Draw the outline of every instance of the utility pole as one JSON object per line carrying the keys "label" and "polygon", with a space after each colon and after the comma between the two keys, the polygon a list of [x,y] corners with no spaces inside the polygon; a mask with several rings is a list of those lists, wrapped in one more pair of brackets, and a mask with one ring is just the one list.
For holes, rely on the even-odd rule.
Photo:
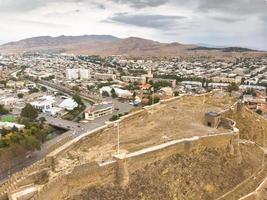
{"label": "utility pole", "polygon": [[152,92],[152,106],[154,103],[154,87],[151,88]]}
{"label": "utility pole", "polygon": [[120,152],[120,133],[119,124],[119,120],[117,123],[117,154],[121,153]]}

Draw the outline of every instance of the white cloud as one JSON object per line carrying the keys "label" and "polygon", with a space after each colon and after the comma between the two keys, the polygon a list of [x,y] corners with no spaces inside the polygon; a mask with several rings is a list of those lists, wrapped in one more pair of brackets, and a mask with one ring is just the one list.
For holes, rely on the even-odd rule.
{"label": "white cloud", "polygon": [[[221,0],[111,0],[23,0],[0,0],[0,25],[1,23],[0,41],[11,41],[33,36],[48,35],[54,36],[61,35],[105,34],[109,34],[121,37],[135,36],[149,38],[165,42],[172,41],[187,43],[211,43],[223,45],[253,46],[266,49],[267,22],[266,11],[267,3],[263,0],[226,0],[222,5]],[[103,23],[103,21],[108,21],[114,23]],[[118,13],[124,13],[119,16]]]}

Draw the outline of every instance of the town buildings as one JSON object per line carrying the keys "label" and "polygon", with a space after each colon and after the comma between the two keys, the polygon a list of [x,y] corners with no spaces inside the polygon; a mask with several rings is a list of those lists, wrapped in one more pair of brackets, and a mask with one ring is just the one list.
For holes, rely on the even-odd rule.
{"label": "town buildings", "polygon": [[112,114],[114,107],[112,102],[104,102],[106,103],[99,104],[95,104],[85,111],[85,119],[88,120],[94,120],[100,117],[107,115]]}

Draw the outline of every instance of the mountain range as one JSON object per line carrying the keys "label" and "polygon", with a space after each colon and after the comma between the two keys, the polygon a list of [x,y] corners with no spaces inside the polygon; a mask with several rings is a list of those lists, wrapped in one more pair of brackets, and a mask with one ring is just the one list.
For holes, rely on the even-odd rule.
{"label": "mountain range", "polygon": [[29,38],[14,42],[7,43],[0,46],[0,53],[9,54],[18,53],[35,52],[48,53],[46,52],[55,53],[66,53],[73,54],[94,55],[107,56],[111,55],[134,56],[141,57],[146,56],[165,56],[169,57],[174,56],[194,56],[198,55],[205,56],[217,56],[248,55],[246,54],[261,55],[266,53],[250,49],[237,47],[224,47],[220,48],[214,47],[208,47],[191,44],[183,44],[175,42],[173,43],[163,43],[156,41],[136,37],[120,38],[109,35],[93,35],[71,36],[65,36],[63,35],[58,37],[44,36]]}

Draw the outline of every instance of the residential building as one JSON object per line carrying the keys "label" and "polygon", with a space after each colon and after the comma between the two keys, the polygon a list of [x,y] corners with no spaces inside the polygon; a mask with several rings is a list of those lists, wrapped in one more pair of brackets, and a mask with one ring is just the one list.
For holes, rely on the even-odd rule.
{"label": "residential building", "polygon": [[88,69],[85,69],[82,68],[78,69],[66,69],[66,78],[69,80],[84,79],[89,79],[89,77],[90,73]]}
{"label": "residential building", "polygon": [[51,96],[45,96],[38,98],[38,100],[30,103],[34,108],[40,111],[45,112],[47,110],[51,110],[53,107],[54,102],[55,104],[55,97]]}
{"label": "residential building", "polygon": [[112,113],[114,109],[113,103],[111,102],[108,102],[100,104],[95,104],[85,111],[85,119],[88,120],[95,120],[97,118],[107,115],[112,114]]}
{"label": "residential building", "polygon": [[102,73],[95,73],[94,76],[95,79],[98,80],[115,80],[116,79],[116,75],[112,74]]}
{"label": "residential building", "polygon": [[130,91],[121,89],[119,88],[115,88],[114,86],[114,88],[110,86],[105,86],[101,88],[100,91],[101,96],[103,92],[107,92],[109,95],[110,97],[111,95],[111,90],[114,89],[116,94],[119,98],[128,98],[132,97],[132,93]]}

